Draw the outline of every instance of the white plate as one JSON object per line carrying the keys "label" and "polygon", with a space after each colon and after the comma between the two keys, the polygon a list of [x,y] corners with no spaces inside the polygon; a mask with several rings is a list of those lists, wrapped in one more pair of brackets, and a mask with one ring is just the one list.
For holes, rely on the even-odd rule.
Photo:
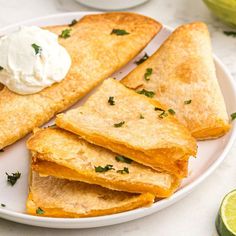
{"label": "white plate", "polygon": [[[191,159],[190,164],[189,177],[183,181],[180,189],[171,197],[167,199],[159,201],[148,208],[143,208],[122,213],[104,216],[88,218],[80,218],[74,219],[41,217],[37,216],[33,216],[25,214],[25,204],[27,195],[28,183],[29,155],[25,147],[25,142],[27,137],[19,141],[13,145],[5,149],[5,153],[0,153],[0,203],[6,204],[5,208],[0,208],[0,217],[13,221],[26,224],[45,227],[62,228],[87,228],[105,226],[125,222],[146,216],[158,211],[176,202],[188,194],[208,176],[215,170],[218,165],[222,162],[232,145],[236,135],[236,128],[234,124],[230,133],[219,139],[210,141],[198,142],[199,150],[197,159]],[[217,76],[226,102],[228,113],[230,114],[236,111],[236,90],[233,79],[229,74],[221,62],[215,56],[215,61],[217,72]],[[72,19],[81,17],[91,13],[81,12],[76,13],[60,14],[36,19],[24,22],[4,28],[0,30],[0,36],[14,30],[20,25],[38,25],[40,26],[69,23]],[[154,39],[144,51],[150,55],[158,48],[163,41],[171,32],[171,28],[165,27]],[[19,170],[22,174],[22,176],[13,188],[7,184],[5,172],[14,172]],[[116,73],[114,76],[119,79],[135,67],[133,61],[122,69],[122,73]],[[21,114],[23,119],[28,114]],[[143,52],[136,58],[140,58]],[[84,102],[82,101],[75,106]]]}
{"label": "white plate", "polygon": [[130,8],[140,5],[148,1],[148,0],[112,0],[106,1],[108,0],[76,0],[77,2],[87,6],[90,7],[103,10],[118,10]]}

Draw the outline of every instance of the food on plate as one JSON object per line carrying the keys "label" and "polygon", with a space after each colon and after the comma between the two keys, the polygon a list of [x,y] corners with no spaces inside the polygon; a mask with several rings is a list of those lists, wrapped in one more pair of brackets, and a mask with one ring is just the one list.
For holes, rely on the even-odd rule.
{"label": "food on plate", "polygon": [[67,74],[71,65],[71,60],[70,56],[64,47],[59,44],[58,39],[58,35],[54,33],[36,26],[22,26],[16,31],[0,38],[0,64],[1,68],[0,75],[0,82],[6,86],[10,90],[21,95],[36,93],[51,85],[56,82],[60,82]]}
{"label": "food on plate", "polygon": [[118,191],[110,190],[97,185],[92,185],[82,182],[58,179],[50,176],[46,177],[41,177],[37,172],[32,172],[29,195],[27,201],[27,211],[29,214],[41,216],[62,217],[88,217],[112,214],[126,211],[141,207],[150,206],[154,200],[154,195],[149,193],[139,194],[129,193]]}
{"label": "food on plate", "polygon": [[88,99],[84,105],[69,111],[64,114],[59,114],[56,119],[56,124],[60,127],[79,135],[87,141],[106,148],[125,156],[144,165],[149,166],[157,170],[166,171],[179,177],[185,177],[187,174],[188,160],[191,155],[195,156],[197,149],[196,142],[187,129],[176,120],[173,108],[162,106],[158,101],[139,94],[127,88],[118,81],[113,79],[109,79],[104,81],[95,93]]}
{"label": "food on plate", "polygon": [[[13,92],[6,87],[0,90],[0,108],[1,112],[0,119],[0,149],[13,143],[24,136],[38,126],[42,125],[59,112],[69,107],[85,95],[107,77],[127,63],[141,51],[157,33],[161,29],[161,25],[157,22],[147,17],[130,13],[105,13],[85,16],[79,21],[72,25],[56,26],[50,26],[45,28],[59,36],[59,42],[68,52],[72,61],[70,69],[65,79],[48,87],[37,93],[26,95],[21,95]],[[40,46],[38,42],[33,42],[29,46],[32,53],[36,53],[40,51]],[[5,69],[0,65],[0,74],[5,73]]]}
{"label": "food on plate", "polygon": [[139,164],[125,157],[98,146],[96,146],[87,142],[76,135],[58,128],[37,129],[27,142],[27,146],[32,154],[32,169],[37,172],[43,175],[48,175],[60,178],[85,182],[87,183],[100,185],[110,189],[138,193],[144,193],[148,192],[153,194],[158,198],[170,196],[176,190],[179,185],[179,181],[176,177],[166,173],[158,172],[148,167]]}
{"label": "food on plate", "polygon": [[127,87],[133,89],[138,92],[141,91],[148,91],[152,93],[152,97],[165,105],[174,109],[175,115],[181,123],[187,127],[195,138],[199,140],[217,138],[225,134],[230,128],[228,117],[224,100],[217,80],[214,62],[213,61],[211,45],[209,34],[207,27],[204,23],[197,22],[184,25],[176,29],[155,53],[148,59],[140,65],[124,78],[121,82]]}

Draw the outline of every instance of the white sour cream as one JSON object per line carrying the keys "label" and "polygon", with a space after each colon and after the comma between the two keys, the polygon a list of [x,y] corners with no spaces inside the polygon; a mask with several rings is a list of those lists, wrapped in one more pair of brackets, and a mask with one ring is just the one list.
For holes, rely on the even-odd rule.
{"label": "white sour cream", "polygon": [[0,39],[0,82],[6,86],[12,91],[21,94],[31,94],[36,93],[49,86],[64,79],[71,65],[71,59],[66,49],[59,44],[57,35],[53,33],[35,26],[28,27],[22,27],[17,31],[1,38]]}

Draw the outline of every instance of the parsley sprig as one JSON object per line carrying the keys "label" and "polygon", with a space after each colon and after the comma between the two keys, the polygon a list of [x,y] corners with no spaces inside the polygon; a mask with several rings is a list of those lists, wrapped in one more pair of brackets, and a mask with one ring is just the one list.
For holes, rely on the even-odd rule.
{"label": "parsley sprig", "polygon": [[184,101],[185,106],[186,105],[191,103],[193,101],[191,99],[189,100]]}
{"label": "parsley sprig", "polygon": [[153,70],[152,68],[147,68],[145,74],[144,75],[144,79],[147,81],[149,81],[152,74]]}
{"label": "parsley sprig", "polygon": [[0,67],[0,71],[4,69],[1,65]]}
{"label": "parsley sprig", "polygon": [[158,117],[162,119],[163,119],[163,118],[168,116],[168,114],[175,115],[175,111],[172,109],[171,108],[166,111],[161,108],[155,107],[154,110],[156,111],[160,111],[161,112]]}
{"label": "parsley sprig", "polygon": [[103,166],[105,167],[99,166],[95,166],[94,169],[95,167],[95,172],[106,172],[110,170],[114,170],[113,165],[107,164],[109,165]]}
{"label": "parsley sprig", "polygon": [[73,26],[79,22],[75,19],[74,18],[68,26],[72,27]]}
{"label": "parsley sprig", "polygon": [[139,117],[140,119],[144,119],[144,117],[141,113]]}
{"label": "parsley sprig", "polygon": [[7,182],[13,186],[14,186],[17,181],[21,176],[21,172],[20,174],[18,170],[16,173],[12,173],[12,175],[10,175],[7,173],[6,172],[7,178]]}
{"label": "parsley sprig", "polygon": [[114,127],[119,128],[117,127],[122,127],[125,123],[125,121],[120,121],[122,122],[116,123],[115,122]]}
{"label": "parsley sprig", "polygon": [[125,30],[121,29],[113,29],[111,33],[111,34],[115,34],[119,36],[127,35],[130,33]]}
{"label": "parsley sprig", "polygon": [[42,50],[42,48],[36,44],[34,43],[31,45],[35,51],[35,55],[41,54]]}
{"label": "parsley sprig", "polygon": [[125,167],[121,170],[117,170],[117,173],[125,174],[129,174],[129,169],[126,167]]}
{"label": "parsley sprig", "polygon": [[224,31],[223,33],[228,36],[236,37],[236,31]]}
{"label": "parsley sprig", "polygon": [[149,58],[149,56],[146,52],[143,57],[136,61],[135,62],[136,65],[140,65],[141,64]]}
{"label": "parsley sprig", "polygon": [[41,215],[45,213],[43,209],[39,207],[36,209],[36,214]]}
{"label": "parsley sprig", "polygon": [[231,117],[232,121],[236,119],[236,112],[235,112],[231,114]]}
{"label": "parsley sprig", "polygon": [[114,97],[110,96],[108,100],[108,103],[111,105],[115,105]]}
{"label": "parsley sprig", "polygon": [[142,94],[146,96],[151,98],[154,97],[155,93],[153,91],[149,91],[144,89],[141,90],[136,92],[139,94]]}
{"label": "parsley sprig", "polygon": [[115,158],[117,162],[121,162],[131,164],[132,162],[132,160],[126,157],[121,155],[117,155]]}
{"label": "parsley sprig", "polygon": [[68,38],[72,35],[70,35],[72,29],[66,29],[64,30],[63,30],[59,36],[61,38],[67,39]]}

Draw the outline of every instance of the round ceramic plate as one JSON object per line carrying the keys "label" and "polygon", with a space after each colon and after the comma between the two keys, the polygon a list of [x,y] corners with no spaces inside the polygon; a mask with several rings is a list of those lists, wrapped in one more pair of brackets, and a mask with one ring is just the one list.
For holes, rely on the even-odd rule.
{"label": "round ceramic plate", "polygon": [[[0,208],[0,217],[13,221],[26,224],[45,227],[62,228],[85,228],[105,226],[129,221],[149,215],[173,204],[188,194],[208,176],[211,174],[224,159],[232,145],[236,134],[236,128],[234,124],[231,131],[223,137],[215,140],[198,142],[199,151],[196,159],[192,158],[190,162],[189,171],[189,177],[185,179],[177,192],[172,197],[157,202],[150,207],[146,208],[142,208],[122,213],[97,217],[72,219],[64,218],[52,218],[27,215],[25,212],[25,204],[27,196],[28,186],[29,161],[30,157],[25,145],[28,136],[7,148],[0,155],[0,202],[7,206]],[[236,90],[233,79],[219,60],[215,56],[215,61],[218,79],[227,107],[228,113],[230,114],[236,111]],[[61,14],[36,19],[20,23],[4,28],[0,30],[0,36],[15,30],[21,25],[36,25],[40,26],[64,24],[68,24],[74,18],[78,19],[86,15],[92,13],[86,12],[79,12],[75,13]],[[165,26],[162,30],[152,41],[144,51],[122,69],[122,70],[113,75],[119,80],[135,67],[134,61],[141,57],[146,51],[150,56],[170,34],[172,30]],[[21,177],[13,188],[7,184],[5,172],[11,173],[18,171],[22,173]],[[82,104],[85,98],[74,106]],[[28,114],[21,114],[23,119]]]}

